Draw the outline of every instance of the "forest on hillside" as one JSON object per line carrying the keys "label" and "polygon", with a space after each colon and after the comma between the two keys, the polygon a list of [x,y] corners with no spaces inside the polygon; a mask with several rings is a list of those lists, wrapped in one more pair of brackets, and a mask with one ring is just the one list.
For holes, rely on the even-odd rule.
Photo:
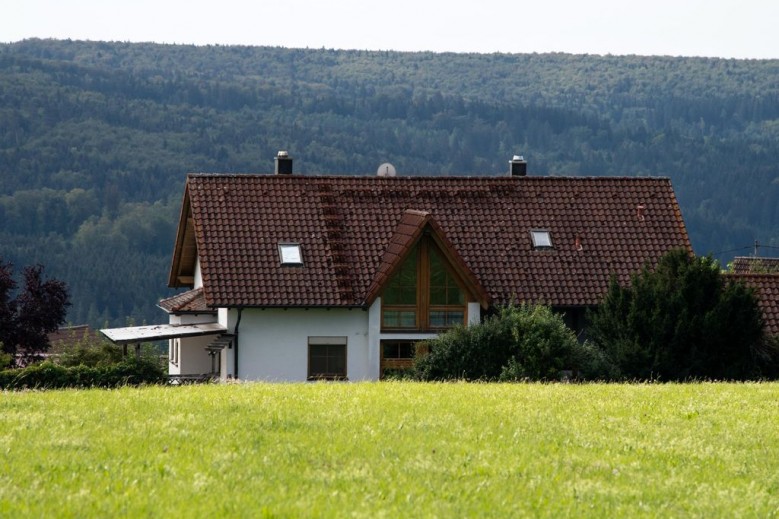
{"label": "forest on hillside", "polygon": [[749,255],[756,240],[763,245],[761,255],[779,256],[779,60],[757,60],[552,54],[448,54],[229,46],[198,46],[45,40],[0,44],[0,258],[19,267],[43,262],[47,273],[68,282],[73,297],[68,321],[98,326],[161,321],[164,317],[155,302],[172,293],[165,287],[185,175],[190,172],[271,172],[276,151],[289,150],[299,174],[374,174],[380,163],[391,161],[401,175],[503,175],[513,154],[526,156],[529,175],[571,175],[666,176],[672,179],[695,250],[700,254],[712,253],[724,263],[736,255]]}

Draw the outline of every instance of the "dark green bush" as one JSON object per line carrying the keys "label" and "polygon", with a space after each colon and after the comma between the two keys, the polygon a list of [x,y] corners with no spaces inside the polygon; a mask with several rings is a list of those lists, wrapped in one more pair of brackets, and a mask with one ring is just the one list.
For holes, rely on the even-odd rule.
{"label": "dark green bush", "polygon": [[118,387],[126,385],[159,384],[167,381],[167,375],[156,361],[142,358],[138,359],[131,357],[113,365],[93,366],[80,365],[76,366],[62,366],[49,361],[19,369],[11,369],[0,372],[0,389],[48,389],[71,388],[88,388],[92,387],[109,388]]}
{"label": "dark green bush", "polygon": [[564,372],[568,370],[574,375],[581,373],[592,378],[603,377],[606,361],[593,348],[580,344],[572,330],[566,327],[562,318],[547,307],[526,305],[516,306],[511,305],[500,309],[498,314],[479,324],[467,327],[457,327],[426,343],[430,350],[428,354],[418,356],[414,366],[414,377],[423,380],[559,380]]}

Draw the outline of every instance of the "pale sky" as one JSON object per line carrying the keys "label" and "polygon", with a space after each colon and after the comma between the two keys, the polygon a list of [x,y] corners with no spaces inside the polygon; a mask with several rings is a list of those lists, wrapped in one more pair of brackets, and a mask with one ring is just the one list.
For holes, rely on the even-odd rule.
{"label": "pale sky", "polygon": [[0,0],[0,42],[11,42],[33,37],[46,38],[192,44],[235,44],[319,48],[451,52],[508,53],[549,52],[725,57],[730,58],[779,58],[779,0],[550,0],[522,1],[500,0],[458,1],[388,0],[382,3],[369,0],[219,0]]}

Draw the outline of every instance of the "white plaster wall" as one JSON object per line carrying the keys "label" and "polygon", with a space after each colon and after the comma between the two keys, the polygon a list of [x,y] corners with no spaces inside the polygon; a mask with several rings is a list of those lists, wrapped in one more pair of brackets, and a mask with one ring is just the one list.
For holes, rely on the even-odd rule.
{"label": "white plaster wall", "polygon": [[371,380],[378,380],[380,376],[380,358],[381,312],[381,298],[378,296],[368,310],[368,330],[369,368],[369,373]]}
{"label": "white plaster wall", "polygon": [[[373,380],[378,379],[378,350],[371,356],[368,337],[368,313],[359,309],[306,309],[244,309],[239,328],[239,378],[243,380],[287,381],[306,381],[308,373],[308,337],[347,337],[347,376],[350,381]],[[237,315],[237,310],[231,310],[225,318],[232,333]],[[232,373],[233,365],[229,351],[226,356],[229,363],[226,373]],[[376,365],[374,370],[369,364],[374,356]]]}
{"label": "white plaster wall", "polygon": [[[211,373],[211,359],[204,348],[215,339],[215,335],[198,337],[180,338],[179,361],[176,365],[169,361],[168,373],[172,375],[190,375]],[[169,325],[181,325],[211,323],[216,322],[217,316],[213,314],[169,314]],[[173,340],[169,340],[169,349],[172,344]]]}
{"label": "white plaster wall", "polygon": [[194,283],[193,289],[201,288],[203,286],[202,277],[201,267],[199,259],[199,255],[195,260]]}
{"label": "white plaster wall", "polygon": [[481,321],[481,305],[477,302],[469,302],[467,305],[467,311],[468,313],[467,318],[467,322],[468,326],[480,323]]}
{"label": "white plaster wall", "polygon": [[202,374],[206,374],[211,372],[211,358],[204,349],[218,336],[214,335],[196,337],[180,338],[180,344],[179,363],[176,368],[176,372],[170,371],[171,374],[181,374],[185,375]]}
{"label": "white plaster wall", "polygon": [[204,313],[202,314],[187,314],[179,315],[171,314],[169,317],[169,324],[176,325],[184,325],[195,324],[212,323],[217,322],[217,314],[210,314]]}

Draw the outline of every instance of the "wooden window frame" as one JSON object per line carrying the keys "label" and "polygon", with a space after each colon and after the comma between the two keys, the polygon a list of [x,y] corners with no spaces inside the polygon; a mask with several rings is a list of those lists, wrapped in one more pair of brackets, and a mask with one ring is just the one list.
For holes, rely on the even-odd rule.
{"label": "wooden window frame", "polygon": [[[471,298],[461,278],[451,267],[445,256],[433,239],[425,235],[416,245],[417,251],[417,266],[416,305],[385,305],[382,297],[381,320],[381,331],[403,332],[438,331],[446,330],[457,324],[467,324],[468,302]],[[433,248],[441,259],[442,265],[445,271],[453,280],[459,289],[463,293],[464,301],[462,305],[431,305],[430,300],[430,283],[432,275],[430,268],[430,252]],[[385,321],[385,311],[408,311],[410,310],[416,311],[415,327],[408,327],[386,326]],[[442,311],[446,312],[461,311],[463,315],[462,322],[443,326],[431,326],[430,313],[434,311]]]}
{"label": "wooden window frame", "polygon": [[[406,339],[386,339],[380,341],[379,347],[380,349],[380,378],[384,378],[386,370],[395,371],[400,371],[410,369],[413,365],[415,355],[414,350],[415,346],[418,341]],[[411,344],[412,352],[411,357],[385,357],[385,346],[396,346],[400,347],[401,345],[406,346]]]}

